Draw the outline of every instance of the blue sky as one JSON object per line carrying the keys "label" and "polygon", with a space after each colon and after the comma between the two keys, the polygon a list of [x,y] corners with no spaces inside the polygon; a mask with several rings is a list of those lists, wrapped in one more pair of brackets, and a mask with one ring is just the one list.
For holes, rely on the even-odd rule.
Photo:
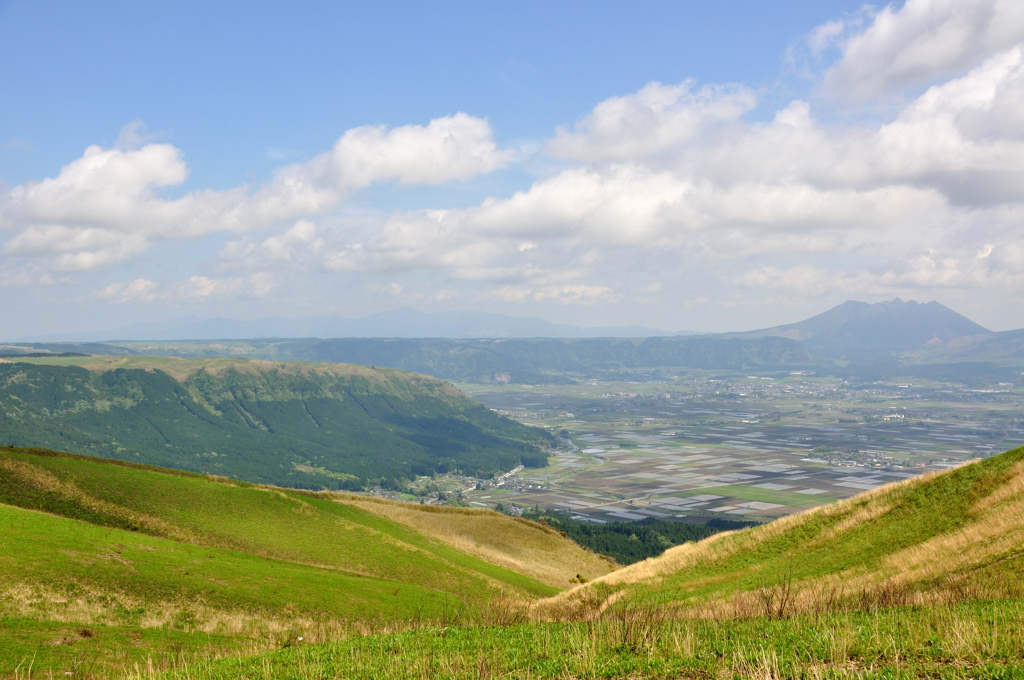
{"label": "blue sky", "polygon": [[995,329],[1024,326],[1024,148],[1024,11],[1018,2],[921,0],[881,8],[852,3],[518,3],[499,8],[480,3],[305,3],[298,7],[255,3],[0,3],[0,312],[4,338],[98,329],[183,316],[250,318],[320,314],[359,316],[394,308],[487,310],[583,325],[637,324],[668,329],[736,330],[797,320],[847,299],[936,299]]}

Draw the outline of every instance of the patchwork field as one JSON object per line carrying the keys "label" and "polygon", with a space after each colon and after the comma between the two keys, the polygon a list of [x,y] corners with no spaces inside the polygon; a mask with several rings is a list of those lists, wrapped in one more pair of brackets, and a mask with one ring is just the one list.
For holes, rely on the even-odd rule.
{"label": "patchwork field", "polygon": [[477,505],[557,508],[591,521],[624,521],[670,517],[702,522],[715,516],[767,521],[928,472],[940,470],[1024,444],[1024,391],[1007,384],[979,386],[934,382],[851,383],[833,378],[784,374],[758,375],[693,372],[630,382],[588,382],[575,386],[461,385],[462,390],[499,412],[560,434],[569,446],[543,470],[520,470],[502,484],[469,491],[465,498]]}

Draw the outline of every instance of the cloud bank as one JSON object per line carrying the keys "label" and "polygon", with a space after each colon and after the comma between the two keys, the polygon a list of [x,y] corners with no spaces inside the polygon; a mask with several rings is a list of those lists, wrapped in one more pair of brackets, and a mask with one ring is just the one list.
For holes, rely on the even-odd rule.
{"label": "cloud bank", "polygon": [[377,182],[434,185],[493,171],[510,163],[516,153],[496,148],[488,122],[461,113],[433,120],[426,126],[411,125],[390,129],[380,126],[359,127],[345,133],[328,153],[279,169],[270,180],[257,188],[245,185],[225,191],[197,190],[169,199],[162,190],[183,185],[189,173],[182,151],[169,144],[147,144],[138,148],[127,148],[140,141],[137,120],[125,127],[115,148],[88,147],[82,157],[64,166],[56,177],[14,187],[0,198],[0,229],[15,234],[3,245],[4,254],[43,259],[51,268],[68,271],[87,270],[118,262],[140,253],[156,242],[175,239],[194,239],[215,233],[258,231],[306,215],[317,215],[335,206],[353,192]]}
{"label": "cloud bank", "polygon": [[[771,293],[801,299],[1004,291],[1013,300],[1024,296],[1024,11],[1024,4],[1003,0],[908,0],[903,6],[869,10],[822,24],[804,39],[812,54],[835,54],[818,72],[816,88],[772,111],[765,110],[757,88],[746,84],[649,83],[635,92],[608,97],[574,123],[556,127],[531,158],[496,142],[488,120],[458,112],[422,125],[357,127],[342,134],[332,148],[302,162],[281,167],[267,181],[226,190],[194,189],[182,193],[189,171],[180,148],[145,141],[133,122],[114,148],[91,147],[51,178],[14,187],[0,197],[3,258],[22,267],[7,286],[60,272],[93,271],[125,265],[158,243],[225,234],[216,256],[193,276],[159,283],[131,276],[98,290],[96,299],[122,304],[171,299],[210,300],[242,296],[271,297],[286,280],[299,287],[347,276],[369,293],[413,300],[454,300],[462,304],[553,304],[615,307],[626,302],[745,297],[753,304]],[[438,187],[511,168],[529,168],[539,158],[545,171],[530,182],[466,207],[380,210],[354,226],[339,211],[351,197],[375,184]]]}

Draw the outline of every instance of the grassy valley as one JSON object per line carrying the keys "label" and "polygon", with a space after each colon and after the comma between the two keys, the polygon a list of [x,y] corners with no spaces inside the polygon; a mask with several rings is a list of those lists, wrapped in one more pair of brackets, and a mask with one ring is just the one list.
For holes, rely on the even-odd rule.
{"label": "grassy valley", "polygon": [[546,465],[545,450],[557,441],[543,429],[526,427],[490,411],[443,381],[402,371],[341,364],[277,363],[239,359],[185,359],[150,357],[55,357],[21,358],[0,363],[0,445],[42,447],[232,477],[246,481],[315,489],[361,489],[370,480],[405,479],[457,470],[482,476],[521,465]]}
{"label": "grassy valley", "polygon": [[664,555],[626,567],[529,606],[511,625],[386,633],[323,644],[301,645],[266,654],[198,663],[167,675],[174,678],[465,678],[488,677],[536,678],[875,677],[1019,678],[1024,672],[1024,448],[947,472],[890,485],[852,499],[758,526],[670,549]]}
{"label": "grassy valley", "polygon": [[3,578],[2,672],[19,677],[50,672],[107,677],[233,678],[716,677],[928,677],[1017,678],[1024,668],[1024,448],[948,471],[881,487],[840,503],[669,549],[662,555],[618,569],[542,525],[484,510],[422,506],[344,494],[281,489],[54,452],[5,449],[0,456],[0,572]]}
{"label": "grassy valley", "polygon": [[526,602],[557,593],[579,573],[592,578],[608,572],[612,565],[541,525],[487,511],[403,504],[342,494],[318,493],[251,485],[206,476],[40,450],[2,449],[0,453],[0,650],[0,677],[11,673],[18,664],[35,658],[37,672],[90,659],[106,675],[155,653],[164,664],[176,650],[216,652],[273,648],[301,636],[307,640],[335,638],[350,632],[432,625],[491,618],[510,602]]}
{"label": "grassy valley", "polygon": [[[939,472],[850,470],[850,461],[804,460],[812,443],[788,444],[772,430],[777,424],[736,411],[730,422],[666,423],[671,397],[661,387],[649,398],[624,385],[604,401],[615,399],[642,411],[596,432],[569,433],[577,448],[552,457],[566,469],[550,467],[478,482],[465,503],[518,505],[525,519],[486,510],[399,503],[310,483],[316,490],[295,488],[317,474],[335,482],[367,478],[311,459],[295,459],[283,482],[292,488],[229,478],[208,466],[178,471],[132,462],[143,459],[126,446],[116,461],[23,447],[0,449],[0,676],[205,678],[1024,677],[1024,447]],[[453,441],[466,432],[494,435],[511,451],[544,451],[546,438],[467,399],[447,383],[394,370],[295,363],[157,357],[38,357],[0,366],[9,373],[4,408],[48,437],[116,425],[125,433],[167,432],[189,441],[171,424],[201,411],[232,440],[241,417],[251,432],[252,455],[238,448],[237,460],[286,461],[275,438],[294,436],[288,422],[318,398],[342,403],[315,406],[349,428],[348,405],[362,404],[365,425],[422,448],[380,451],[382,465],[428,449],[415,419],[450,418],[478,429],[447,428]],[[750,486],[803,479],[799,486],[750,488],[775,495],[803,486],[825,489],[823,480],[855,479],[841,489],[871,489],[833,504],[827,493],[774,519],[770,511],[731,518],[724,497]],[[625,492],[635,476],[646,494],[624,494],[615,506],[649,519],[636,523],[583,521],[606,506],[590,490],[534,480],[549,472],[570,480],[588,475],[587,456],[605,456],[622,469],[615,478]],[[725,457],[694,451],[688,437],[744,454],[759,471],[734,480],[707,481],[733,471]],[[945,427],[880,422],[845,424],[944,438]],[[1015,410],[1003,393],[968,398],[956,413],[966,419],[972,408]],[[486,460],[487,448],[468,435],[467,460]],[[524,408],[559,397],[523,388]],[[177,402],[145,380],[170,381],[181,387]],[[965,428],[949,443],[966,457]],[[742,393],[774,381],[746,377]],[[554,407],[546,425],[573,420]],[[694,508],[712,482],[716,501]],[[715,522],[682,525],[679,513]],[[622,567],[579,546],[616,555]],[[688,503],[679,510],[665,507],[662,497]],[[533,497],[553,501],[532,515]],[[845,386],[821,385],[828,399]],[[707,388],[722,391],[726,383],[710,379]]]}

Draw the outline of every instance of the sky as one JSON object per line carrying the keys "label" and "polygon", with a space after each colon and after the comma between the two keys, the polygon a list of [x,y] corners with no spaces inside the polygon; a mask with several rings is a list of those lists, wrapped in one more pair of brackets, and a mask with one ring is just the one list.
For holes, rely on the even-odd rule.
{"label": "sky", "polygon": [[786,2],[265,3],[0,1],[0,339],[92,331],[186,316],[244,319],[317,316],[359,317],[394,309],[487,311],[583,326],[638,325],[666,330],[735,331],[795,322],[849,299],[939,301],[995,331],[1024,327],[1024,4],[1017,0],[915,0],[883,6],[840,1]]}

